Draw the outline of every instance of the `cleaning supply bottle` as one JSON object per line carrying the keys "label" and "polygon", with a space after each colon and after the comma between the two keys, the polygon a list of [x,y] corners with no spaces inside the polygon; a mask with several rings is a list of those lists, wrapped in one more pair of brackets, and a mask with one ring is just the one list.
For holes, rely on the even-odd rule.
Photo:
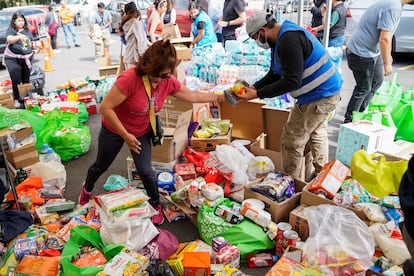
{"label": "cleaning supply bottle", "polygon": [[252,268],[261,267],[269,267],[273,265],[278,259],[278,257],[269,253],[260,253],[256,254],[248,254],[247,257],[247,263],[248,267]]}
{"label": "cleaning supply bottle", "polygon": [[39,161],[43,162],[47,162],[54,161],[61,163],[61,160],[59,155],[47,144],[43,144],[40,151],[39,157]]}

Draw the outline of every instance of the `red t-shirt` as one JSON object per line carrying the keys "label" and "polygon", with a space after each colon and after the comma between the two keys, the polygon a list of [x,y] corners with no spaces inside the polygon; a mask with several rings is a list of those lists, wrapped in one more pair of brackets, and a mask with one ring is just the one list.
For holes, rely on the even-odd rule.
{"label": "red t-shirt", "polygon": [[[139,137],[150,131],[149,101],[142,78],[136,74],[136,68],[130,68],[117,78],[114,84],[126,95],[127,99],[114,109],[119,119],[128,132],[137,137]],[[176,93],[181,88],[181,84],[173,75],[168,79],[163,79],[155,89],[151,86],[151,97],[154,105],[155,113],[160,111],[168,95]],[[115,133],[117,133],[106,121],[102,115],[102,122],[108,129]]]}

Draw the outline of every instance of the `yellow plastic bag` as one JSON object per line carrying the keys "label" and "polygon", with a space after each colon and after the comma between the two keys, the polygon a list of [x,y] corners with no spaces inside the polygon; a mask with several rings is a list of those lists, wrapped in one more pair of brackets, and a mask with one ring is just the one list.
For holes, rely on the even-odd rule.
{"label": "yellow plastic bag", "polygon": [[399,188],[402,177],[408,166],[408,161],[406,160],[392,161],[387,159],[384,155],[379,153],[369,154],[365,150],[360,150],[353,154],[350,166],[352,178],[356,179],[365,189],[373,195],[379,197],[383,197],[393,193],[398,193]]}

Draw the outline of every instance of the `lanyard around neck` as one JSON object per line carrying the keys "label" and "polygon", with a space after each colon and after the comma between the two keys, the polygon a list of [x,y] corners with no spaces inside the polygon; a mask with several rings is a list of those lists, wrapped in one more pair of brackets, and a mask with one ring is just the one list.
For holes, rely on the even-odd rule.
{"label": "lanyard around neck", "polygon": [[147,94],[150,107],[150,120],[152,129],[154,134],[156,134],[156,124],[155,113],[153,103],[151,97],[151,91],[150,82],[148,76],[149,75],[147,75],[142,76],[142,77],[144,84],[145,89]]}

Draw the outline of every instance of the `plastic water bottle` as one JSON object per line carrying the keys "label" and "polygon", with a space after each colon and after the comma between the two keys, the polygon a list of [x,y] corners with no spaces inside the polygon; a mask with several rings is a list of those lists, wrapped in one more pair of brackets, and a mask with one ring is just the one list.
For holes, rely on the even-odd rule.
{"label": "plastic water bottle", "polygon": [[47,144],[43,144],[40,151],[39,160],[42,162],[46,162],[55,161],[61,163],[61,160],[58,154]]}
{"label": "plastic water bottle", "polygon": [[6,139],[9,150],[11,149],[15,149],[16,147],[15,141],[14,140],[10,133],[8,131]]}

